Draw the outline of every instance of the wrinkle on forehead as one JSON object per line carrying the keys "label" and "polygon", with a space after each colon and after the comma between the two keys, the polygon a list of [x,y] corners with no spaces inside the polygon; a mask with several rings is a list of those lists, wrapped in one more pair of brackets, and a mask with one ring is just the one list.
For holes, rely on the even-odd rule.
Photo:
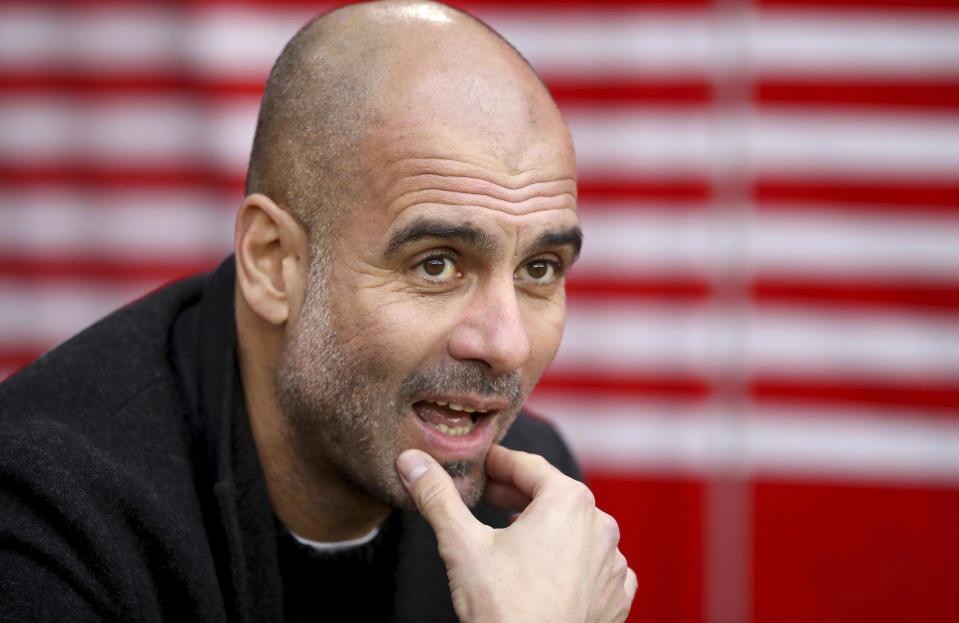
{"label": "wrinkle on forehead", "polygon": [[[483,179],[488,169],[478,160],[474,161],[436,156],[432,157],[416,157],[398,156],[394,158],[381,158],[381,165],[392,170],[395,174],[407,177],[428,176],[451,178],[471,178]],[[537,183],[558,180],[569,180],[575,184],[576,178],[574,169],[569,175],[553,178],[547,167],[542,167],[499,174],[495,176],[495,184],[508,189],[517,189]]]}
{"label": "wrinkle on forehead", "polygon": [[398,213],[415,205],[471,206],[489,209],[515,215],[528,214],[548,210],[574,209],[575,203],[573,197],[570,193],[564,193],[542,196],[535,196],[519,201],[513,201],[496,198],[484,194],[443,191],[433,189],[405,193],[389,204],[389,213]]}
{"label": "wrinkle on forehead", "polygon": [[558,207],[575,207],[577,196],[575,167],[571,157],[554,157],[550,150],[534,149],[525,168],[518,171],[510,171],[480,154],[425,157],[418,153],[404,157],[390,153],[391,149],[373,151],[376,156],[367,165],[372,192],[380,205],[389,206],[390,213],[417,202],[447,203],[453,205],[485,205],[509,212],[533,211]]}
{"label": "wrinkle on forehead", "polygon": [[441,204],[451,206],[477,206],[513,214],[522,214],[551,209],[576,208],[576,186],[575,173],[558,170],[531,169],[514,174],[463,163],[450,159],[414,159],[410,161],[397,161],[393,166],[382,169],[387,181],[380,190],[380,197],[390,213],[395,214],[413,205],[422,204]]}
{"label": "wrinkle on forehead", "polygon": [[510,211],[507,205],[511,204],[520,209],[535,203],[566,204],[576,202],[576,179],[571,176],[552,178],[540,171],[529,171],[519,176],[499,175],[489,172],[473,171],[472,175],[430,172],[398,177],[385,188],[384,197],[392,210],[399,204],[427,201],[445,202],[455,205],[468,205],[478,202],[504,204],[501,208]]}
{"label": "wrinkle on forehead", "polygon": [[536,196],[555,196],[565,193],[576,199],[576,179],[570,176],[554,179],[534,180],[513,183],[463,175],[449,174],[425,173],[406,177],[401,184],[417,187],[441,189],[487,195],[493,197],[516,201]]}

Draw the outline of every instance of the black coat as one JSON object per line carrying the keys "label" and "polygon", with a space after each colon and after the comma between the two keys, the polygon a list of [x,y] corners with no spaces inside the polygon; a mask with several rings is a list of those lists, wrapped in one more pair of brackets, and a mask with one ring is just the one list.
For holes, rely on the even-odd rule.
{"label": "black coat", "polygon": [[[443,563],[428,524],[415,513],[394,512],[372,544],[325,560],[294,544],[273,513],[247,419],[235,356],[234,269],[231,257],[216,272],[175,283],[115,313],[72,338],[0,385],[0,621],[206,621],[365,620],[427,621],[454,620]],[[553,429],[539,421],[520,415],[503,444],[541,454],[568,473],[578,476],[573,460]],[[479,506],[475,514],[492,526],[504,526],[509,514]]]}

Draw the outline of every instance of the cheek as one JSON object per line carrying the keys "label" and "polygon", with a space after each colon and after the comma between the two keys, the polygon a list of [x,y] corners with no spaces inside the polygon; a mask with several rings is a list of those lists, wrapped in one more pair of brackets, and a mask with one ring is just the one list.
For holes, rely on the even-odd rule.
{"label": "cheek", "polygon": [[531,371],[538,376],[542,374],[552,361],[557,352],[563,335],[565,323],[565,305],[551,305],[547,307],[528,311],[524,315],[524,321],[530,342],[530,361]]}
{"label": "cheek", "polygon": [[369,357],[373,352],[378,359],[386,356],[393,347],[391,343],[397,333],[405,330],[411,319],[407,318],[400,312],[404,298],[389,275],[354,259],[352,262],[342,261],[333,268],[329,281],[329,294],[331,314],[330,322],[336,334],[336,341],[342,349],[355,356]]}
{"label": "cheek", "polygon": [[346,350],[358,354],[362,351],[367,357],[373,357],[381,361],[391,363],[396,367],[414,367],[429,362],[444,352],[445,338],[448,332],[447,315],[443,307],[410,297],[405,292],[389,292],[378,290],[367,290],[358,293],[350,303],[336,306],[340,317],[336,319],[338,339]]}

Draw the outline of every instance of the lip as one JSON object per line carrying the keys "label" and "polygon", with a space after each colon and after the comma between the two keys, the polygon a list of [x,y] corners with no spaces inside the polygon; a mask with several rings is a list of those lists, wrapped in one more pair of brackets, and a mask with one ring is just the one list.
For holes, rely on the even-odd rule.
{"label": "lip", "polygon": [[484,410],[488,412],[475,414],[479,417],[470,432],[464,435],[447,435],[422,420],[411,407],[409,416],[417,427],[422,444],[420,448],[430,454],[440,462],[466,460],[478,458],[488,450],[492,443],[492,439],[496,432],[494,423],[498,418],[499,412],[508,407],[509,403],[501,398],[482,397],[475,395],[441,395],[441,396],[419,398],[413,404],[424,401],[431,402],[442,401],[456,403],[474,410]]}
{"label": "lip", "polygon": [[443,401],[449,403],[455,403],[469,408],[473,410],[492,412],[500,411],[509,407],[509,402],[502,398],[496,397],[482,396],[478,394],[464,394],[460,395],[434,395],[417,398],[413,403],[426,401],[427,402],[434,402]]}
{"label": "lip", "polygon": [[409,415],[420,432],[420,437],[423,443],[422,449],[441,462],[473,459],[479,456],[488,449],[491,444],[494,428],[492,424],[495,418],[495,414],[485,414],[481,416],[468,434],[455,436],[445,434],[423,421],[414,412]]}

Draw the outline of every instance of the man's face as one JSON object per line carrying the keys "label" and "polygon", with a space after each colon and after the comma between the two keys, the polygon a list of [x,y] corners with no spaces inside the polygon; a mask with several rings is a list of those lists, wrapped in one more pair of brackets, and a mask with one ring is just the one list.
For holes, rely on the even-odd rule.
{"label": "man's face", "polygon": [[485,486],[485,458],[489,448],[500,440],[559,347],[565,319],[564,273],[576,258],[580,237],[575,209],[575,169],[567,134],[536,133],[523,144],[522,157],[508,159],[470,136],[433,126],[423,131],[385,129],[365,141],[361,155],[363,184],[329,246],[327,262],[315,261],[310,271],[303,308],[291,325],[277,380],[279,398],[293,429],[299,460],[319,478],[336,478],[393,507],[412,506],[393,466],[397,455],[408,447],[425,450],[448,468],[467,504],[475,503]]}

